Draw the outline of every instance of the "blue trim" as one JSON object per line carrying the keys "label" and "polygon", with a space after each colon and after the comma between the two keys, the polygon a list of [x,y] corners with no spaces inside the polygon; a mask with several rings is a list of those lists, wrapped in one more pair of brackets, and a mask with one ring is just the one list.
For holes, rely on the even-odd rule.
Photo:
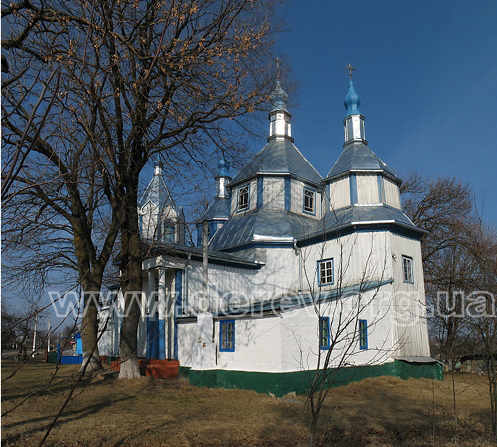
{"label": "blue trim", "polygon": [[147,325],[147,358],[151,359],[155,359],[159,358],[159,326],[158,317],[156,313],[156,319],[148,318]]}
{"label": "blue trim", "polygon": [[285,177],[284,180],[284,207],[285,211],[290,211],[291,209],[291,178],[289,177]]}
{"label": "blue trim", "polygon": [[381,203],[385,203],[385,198],[384,183],[383,176],[380,174],[377,175],[378,188],[379,202]]}
{"label": "blue trim", "polygon": [[367,350],[368,348],[368,334],[367,327],[368,329],[367,320],[359,320],[359,349],[362,350]]}
{"label": "blue trim", "polygon": [[[311,215],[315,215],[316,213],[316,190],[303,186],[303,191],[302,212],[305,214]],[[307,211],[305,208],[305,194],[306,190],[313,193],[313,211]]]}
{"label": "blue trim", "polygon": [[[329,258],[325,259],[319,260],[317,262],[317,271],[318,285],[321,286],[330,285],[334,284],[334,262],[333,258]],[[331,282],[322,283],[321,280],[321,264],[331,261],[331,267],[332,271],[331,273],[332,279],[331,277]]]}
{"label": "blue trim", "polygon": [[[323,350],[328,350],[330,347],[330,318],[328,317],[320,317],[319,322],[319,331],[320,349]],[[324,345],[322,342],[323,340],[323,335],[322,331],[323,329],[322,325],[325,325],[327,333],[326,332],[327,339]]]}
{"label": "blue trim", "polygon": [[[259,176],[258,178],[257,176],[257,199],[256,208],[259,209],[263,207],[263,177]],[[249,195],[250,193],[250,187],[249,189]]]}
{"label": "blue trim", "polygon": [[358,202],[357,187],[357,183],[356,174],[351,174],[349,179],[350,185],[350,194],[351,204],[357,204]]}
{"label": "blue trim", "polygon": [[159,359],[166,359],[165,334],[165,328],[166,324],[165,320],[161,319],[159,319],[158,324],[158,337]]}
{"label": "blue trim", "polygon": [[175,275],[175,291],[176,299],[174,309],[174,340],[173,355],[174,359],[178,359],[178,330],[177,317],[182,315],[182,303],[183,281],[183,270],[176,270]]}
{"label": "blue trim", "polygon": [[[236,196],[237,204],[237,213],[240,212],[248,211],[250,208],[250,183],[247,183],[237,188],[237,198]],[[246,207],[241,209],[239,208],[240,194],[240,190],[246,187],[247,189],[247,205]]]}
{"label": "blue trim", "polygon": [[[236,331],[235,320],[220,320],[219,324],[220,324],[219,347],[219,352],[235,352],[235,333]],[[232,334],[231,347],[227,347],[223,348],[223,337],[226,333],[226,342],[230,341],[229,340],[229,335],[231,331]],[[232,324],[232,329],[230,330],[226,327],[230,324]]]}

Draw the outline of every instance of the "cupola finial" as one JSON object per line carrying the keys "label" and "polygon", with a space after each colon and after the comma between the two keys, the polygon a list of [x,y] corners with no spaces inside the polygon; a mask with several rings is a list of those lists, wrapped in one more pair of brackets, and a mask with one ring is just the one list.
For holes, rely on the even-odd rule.
{"label": "cupola finial", "polygon": [[232,177],[229,172],[230,167],[230,163],[226,160],[224,155],[224,151],[223,149],[221,158],[218,162],[218,173],[216,177],[215,176],[216,182],[216,186],[217,192],[216,190],[217,197],[224,198],[228,196],[227,186]]}
{"label": "cupola finial", "polygon": [[270,135],[268,140],[274,138],[288,138],[292,140],[291,133],[291,116],[287,108],[288,95],[282,87],[280,81],[280,61],[277,57],[276,62],[277,71],[275,87],[270,95],[272,103],[271,109],[269,113],[270,127]]}
{"label": "cupola finial", "polygon": [[349,88],[344,100],[344,104],[347,110],[347,112],[344,120],[345,130],[345,143],[357,141],[361,141],[367,143],[365,139],[364,117],[361,113],[360,108],[361,102],[359,96],[356,91],[352,79],[353,76],[352,71],[356,69],[349,63],[345,68],[349,71]]}

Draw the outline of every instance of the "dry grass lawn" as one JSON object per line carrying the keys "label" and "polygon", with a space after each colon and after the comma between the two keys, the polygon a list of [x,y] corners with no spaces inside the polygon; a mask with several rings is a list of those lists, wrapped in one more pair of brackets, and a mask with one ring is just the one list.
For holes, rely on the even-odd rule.
{"label": "dry grass lawn", "polygon": [[[197,388],[182,380],[162,380],[145,378],[129,381],[118,381],[115,374],[104,374],[81,382],[45,445],[50,446],[213,446],[306,446],[308,417],[303,396],[289,396],[279,399],[249,391]],[[457,395],[457,422],[454,413],[451,388],[453,379],[449,374],[443,382],[427,380],[401,380],[388,377],[369,379],[332,390],[322,413],[319,426],[320,446],[496,446],[488,430],[490,422],[489,404],[485,378],[467,374],[457,374],[455,378]],[[53,420],[76,378],[77,366],[62,366],[49,389],[45,388],[55,369],[55,365],[27,364],[13,377],[2,383],[2,414],[10,412],[2,417],[2,446],[35,446]],[[2,366],[2,380],[12,372],[14,364],[3,361]]]}

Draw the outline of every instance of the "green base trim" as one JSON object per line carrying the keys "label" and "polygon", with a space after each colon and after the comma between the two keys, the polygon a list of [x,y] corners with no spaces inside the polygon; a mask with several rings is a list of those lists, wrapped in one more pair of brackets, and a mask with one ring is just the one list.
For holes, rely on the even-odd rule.
{"label": "green base trim", "polygon": [[191,367],[187,367],[183,366],[180,365],[178,369],[178,377],[181,378],[185,378],[185,379],[189,377],[189,372],[190,374]]}
{"label": "green base trim", "polygon": [[[272,394],[281,397],[291,392],[299,394],[306,394],[310,388],[316,374],[316,370],[279,373],[221,370],[194,370],[180,367],[180,376],[188,377],[192,385],[212,388],[237,389],[251,390],[261,393]],[[396,360],[392,362],[380,365],[349,367],[337,370],[329,370],[325,382],[330,387],[341,386],[370,377],[389,376],[397,377],[401,379],[416,378],[423,378],[443,380],[443,366],[438,363],[409,363],[404,361]]]}

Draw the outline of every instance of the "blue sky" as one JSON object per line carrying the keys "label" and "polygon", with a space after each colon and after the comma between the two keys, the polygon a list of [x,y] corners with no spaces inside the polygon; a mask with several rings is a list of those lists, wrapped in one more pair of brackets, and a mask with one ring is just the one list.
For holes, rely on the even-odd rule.
{"label": "blue sky", "polygon": [[295,145],[324,176],[342,151],[344,106],[343,101],[348,85],[346,65],[350,62],[355,68],[354,84],[362,102],[361,109],[366,118],[366,136],[370,148],[402,178],[412,171],[429,177],[453,176],[472,185],[477,205],[484,208],[484,220],[497,227],[497,1],[493,0],[395,0],[316,0],[310,1],[288,0],[282,10],[288,29],[278,37],[277,48],[291,68],[298,85],[296,96],[290,99]]}

